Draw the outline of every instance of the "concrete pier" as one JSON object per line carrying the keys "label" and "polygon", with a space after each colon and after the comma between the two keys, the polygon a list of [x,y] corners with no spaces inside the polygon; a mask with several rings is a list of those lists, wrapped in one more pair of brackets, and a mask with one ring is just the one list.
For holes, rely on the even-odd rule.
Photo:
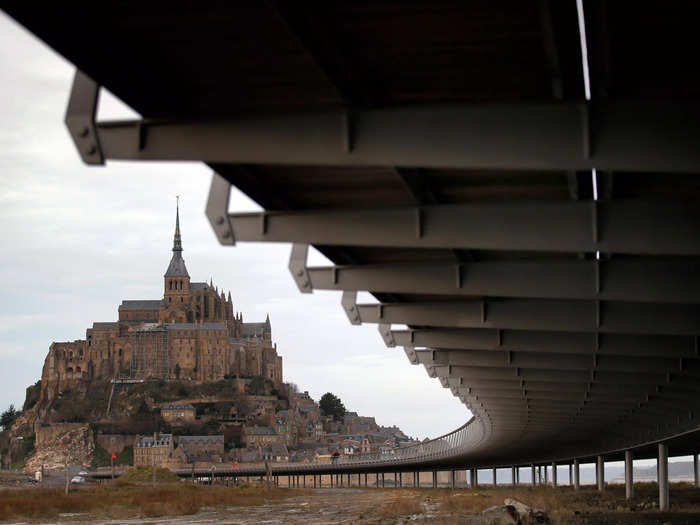
{"label": "concrete pier", "polygon": [[659,498],[659,511],[669,511],[669,492],[668,469],[668,448],[666,444],[660,443],[658,446],[658,476]]}
{"label": "concrete pier", "polygon": [[625,450],[625,491],[626,499],[629,500],[634,497],[634,491],[633,468],[633,455],[631,450]]}
{"label": "concrete pier", "polygon": [[604,489],[605,478],[604,473],[604,460],[603,456],[599,455],[596,459],[596,479],[597,487],[599,491],[603,491]]}

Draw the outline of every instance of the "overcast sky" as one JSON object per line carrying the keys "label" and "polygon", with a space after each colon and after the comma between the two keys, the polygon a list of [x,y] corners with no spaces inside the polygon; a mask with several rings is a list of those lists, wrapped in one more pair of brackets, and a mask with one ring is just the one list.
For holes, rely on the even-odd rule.
{"label": "overcast sky", "polygon": [[[211,174],[204,165],[195,163],[137,163],[111,162],[104,168],[83,165],[62,122],[74,67],[0,11],[0,184],[0,274],[3,278],[0,311],[0,409],[23,403],[25,387],[39,379],[50,342],[82,339],[93,321],[116,321],[118,304],[124,299],[159,299],[162,295],[162,277],[170,259],[174,224],[175,195],[180,195],[181,228],[186,265],[193,281],[210,281],[232,293],[235,310],[243,312],[244,321],[262,321],[269,312],[279,353],[284,357],[284,380],[295,382],[317,400],[328,390],[340,396],[348,409],[376,417],[378,424],[399,426],[412,437],[433,437],[458,427],[471,416],[464,406],[435,380],[428,377],[423,367],[410,365],[401,348],[386,349],[374,325],[351,326],[340,306],[339,292],[300,294],[287,270],[290,245],[262,244],[239,244],[235,248],[219,246],[203,213]],[[134,113],[108,94],[101,99],[99,118],[134,117]],[[230,210],[251,211],[258,207],[234,188]],[[324,264],[319,254],[310,262]]]}

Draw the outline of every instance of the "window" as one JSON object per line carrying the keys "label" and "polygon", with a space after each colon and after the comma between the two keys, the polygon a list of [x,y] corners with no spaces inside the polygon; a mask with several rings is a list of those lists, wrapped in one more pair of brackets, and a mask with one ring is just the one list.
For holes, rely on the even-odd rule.
{"label": "window", "polygon": [[169,289],[173,290],[172,289],[172,280],[169,280]]}
{"label": "window", "polygon": [[172,301],[172,297],[171,297],[168,298],[170,303]]}
{"label": "window", "polygon": [[122,350],[121,347],[118,351],[118,354],[121,358],[122,354]]}
{"label": "window", "polygon": [[181,302],[184,302],[184,298],[182,296],[181,298]]}

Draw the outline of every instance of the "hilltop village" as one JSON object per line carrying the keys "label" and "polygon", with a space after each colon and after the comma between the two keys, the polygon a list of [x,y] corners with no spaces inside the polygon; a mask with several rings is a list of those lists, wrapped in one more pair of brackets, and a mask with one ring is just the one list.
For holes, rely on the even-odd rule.
{"label": "hilltop village", "polygon": [[244,464],[267,462],[331,462],[331,456],[354,456],[360,454],[392,454],[394,449],[413,443],[398,427],[380,427],[373,418],[346,411],[338,399],[332,411],[283,379],[283,362],[272,339],[272,326],[268,315],[264,322],[244,322],[242,312],[235,312],[230,290],[227,294],[212,282],[192,282],[184,261],[178,209],[171,260],[164,274],[163,295],[161,299],[121,301],[117,321],[95,322],[86,331],[85,339],[51,343],[39,383],[29,387],[23,409],[6,416],[0,436],[0,452],[3,466],[23,464],[30,471],[76,463],[94,467],[107,466],[114,454],[121,465],[157,465],[170,468],[202,467],[224,462]]}

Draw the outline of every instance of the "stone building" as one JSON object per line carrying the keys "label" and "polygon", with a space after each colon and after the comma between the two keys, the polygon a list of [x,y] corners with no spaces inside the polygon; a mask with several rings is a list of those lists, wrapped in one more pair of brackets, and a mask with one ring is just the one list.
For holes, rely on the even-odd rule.
{"label": "stone building", "polygon": [[243,427],[242,436],[242,440],[248,448],[254,448],[266,446],[276,443],[281,443],[282,439],[272,428],[255,426],[249,427]]}
{"label": "stone building", "polygon": [[38,406],[45,411],[59,392],[82,380],[110,380],[116,377],[135,379],[153,378],[191,380],[200,382],[221,380],[227,377],[250,377],[261,376],[277,384],[283,382],[282,361],[272,340],[272,331],[269,316],[264,322],[244,323],[242,313],[235,312],[230,291],[226,294],[211,282],[192,282],[183,259],[178,209],[171,260],[164,274],[162,298],[150,300],[124,300],[118,307],[118,321],[96,322],[86,330],[86,339],[51,343],[42,372],[42,396]]}
{"label": "stone building", "polygon": [[194,421],[196,417],[196,411],[194,406],[188,403],[183,404],[173,403],[169,403],[161,406],[160,413],[164,421],[173,424],[180,424]]}
{"label": "stone building", "polygon": [[224,453],[224,435],[205,435],[203,436],[180,436],[178,439],[178,448],[182,450],[187,457],[188,463],[199,461],[220,461]]}
{"label": "stone building", "polygon": [[155,432],[153,436],[137,436],[134,447],[134,466],[150,466],[154,465],[159,466],[169,462],[173,453],[173,442],[171,434],[157,434]]}

